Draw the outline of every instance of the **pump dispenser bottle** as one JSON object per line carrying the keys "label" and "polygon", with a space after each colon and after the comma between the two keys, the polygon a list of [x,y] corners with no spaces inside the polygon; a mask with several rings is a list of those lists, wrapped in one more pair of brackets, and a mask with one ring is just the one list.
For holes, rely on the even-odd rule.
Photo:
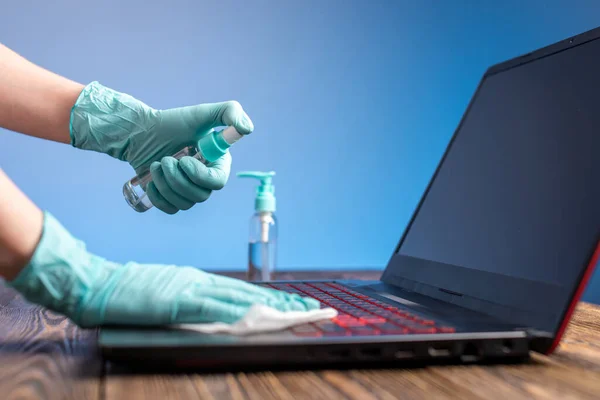
{"label": "pump dispenser bottle", "polygon": [[275,279],[276,259],[277,220],[274,214],[276,207],[276,200],[274,194],[274,187],[272,184],[272,178],[276,172],[266,172],[250,171],[248,172],[241,172],[236,175],[242,178],[254,178],[260,180],[260,185],[257,187],[255,201],[255,212],[250,221],[250,230],[248,256],[248,280],[253,281],[270,281]]}
{"label": "pump dispenser bottle", "polygon": [[[190,156],[195,158],[206,165],[215,161],[224,155],[229,147],[239,140],[242,136],[234,127],[230,126],[220,131],[213,131],[201,137],[195,145],[187,146],[172,156],[179,160],[185,156]],[[145,191],[148,184],[153,180],[150,171],[146,170],[125,183],[123,187],[123,194],[126,201],[133,209],[139,212],[144,212],[153,207]]]}

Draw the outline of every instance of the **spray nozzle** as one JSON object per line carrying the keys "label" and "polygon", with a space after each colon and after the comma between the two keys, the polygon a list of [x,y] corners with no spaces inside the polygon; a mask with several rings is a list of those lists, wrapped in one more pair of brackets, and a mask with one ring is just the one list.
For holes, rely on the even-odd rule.
{"label": "spray nozzle", "polygon": [[228,148],[231,146],[243,136],[232,126],[229,126],[220,131],[214,131],[200,138],[198,142],[198,147],[201,151],[205,159],[209,162],[213,162],[222,157],[226,153]]}
{"label": "spray nozzle", "polygon": [[236,176],[243,178],[254,178],[259,180],[260,184],[257,188],[255,202],[255,210],[261,212],[274,212],[276,207],[276,200],[274,194],[275,189],[272,183],[272,178],[275,174],[274,170],[269,172],[252,171],[238,172]]}

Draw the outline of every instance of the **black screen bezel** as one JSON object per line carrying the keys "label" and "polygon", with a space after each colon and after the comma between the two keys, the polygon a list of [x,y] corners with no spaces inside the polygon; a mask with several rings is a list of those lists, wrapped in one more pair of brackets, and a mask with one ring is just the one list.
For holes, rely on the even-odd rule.
{"label": "black screen bezel", "polygon": [[[421,293],[473,309],[478,310],[519,325],[545,331],[556,335],[577,293],[581,291],[580,285],[590,265],[582,265],[577,282],[570,291],[569,302],[556,308],[548,307],[551,317],[537,315],[523,308],[528,301],[544,301],[539,298],[527,298],[527,293],[539,293],[535,289],[536,283],[525,279],[508,277],[502,282],[497,281],[498,275],[454,265],[438,263],[399,254],[401,248],[453,145],[486,79],[502,72],[582,45],[600,38],[600,27],[599,27],[526,54],[492,66],[484,73],[462,117],[449,142],[444,153],[408,223],[405,228],[381,278],[383,282]],[[491,281],[496,289],[520,293],[519,302],[523,307],[499,303],[495,304],[478,298],[475,290],[469,294],[456,290],[456,282],[465,285],[465,281],[477,288],[485,287]],[[591,260],[596,250],[596,246],[590,249],[586,260]],[[534,289],[529,292],[528,287]]]}

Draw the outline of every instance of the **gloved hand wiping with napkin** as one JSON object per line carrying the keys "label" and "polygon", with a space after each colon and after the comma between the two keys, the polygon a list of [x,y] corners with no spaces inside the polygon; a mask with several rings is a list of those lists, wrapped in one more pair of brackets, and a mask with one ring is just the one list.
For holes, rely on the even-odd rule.
{"label": "gloved hand wiping with napkin", "polygon": [[[108,261],[87,251],[85,244],[72,236],[52,215],[45,212],[43,234],[31,261],[9,285],[21,292],[27,299],[70,317],[74,322],[83,327],[91,327],[107,324],[120,324],[149,326],[219,322],[219,328],[207,332],[228,332],[221,325],[239,322],[253,306],[260,305],[279,311],[313,311],[309,313],[294,313],[296,320],[278,314],[270,313],[269,325],[264,327],[253,325],[248,333],[278,329],[300,323],[334,317],[333,310],[319,310],[319,304],[316,300],[261,287],[235,279],[207,273],[192,267],[182,267],[170,265],[144,265],[131,262],[124,265]],[[238,328],[230,333],[245,333]],[[278,315],[282,316],[282,323],[278,323]],[[258,308],[259,312],[264,312],[264,308]]]}

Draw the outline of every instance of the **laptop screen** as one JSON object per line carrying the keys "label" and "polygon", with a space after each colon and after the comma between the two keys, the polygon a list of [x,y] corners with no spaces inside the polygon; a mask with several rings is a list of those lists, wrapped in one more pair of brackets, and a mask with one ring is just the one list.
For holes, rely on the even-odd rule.
{"label": "laptop screen", "polygon": [[510,321],[550,331],[556,330],[600,238],[600,40],[595,40],[500,71],[488,73],[483,79],[429,188],[383,276],[384,281],[491,314]]}

